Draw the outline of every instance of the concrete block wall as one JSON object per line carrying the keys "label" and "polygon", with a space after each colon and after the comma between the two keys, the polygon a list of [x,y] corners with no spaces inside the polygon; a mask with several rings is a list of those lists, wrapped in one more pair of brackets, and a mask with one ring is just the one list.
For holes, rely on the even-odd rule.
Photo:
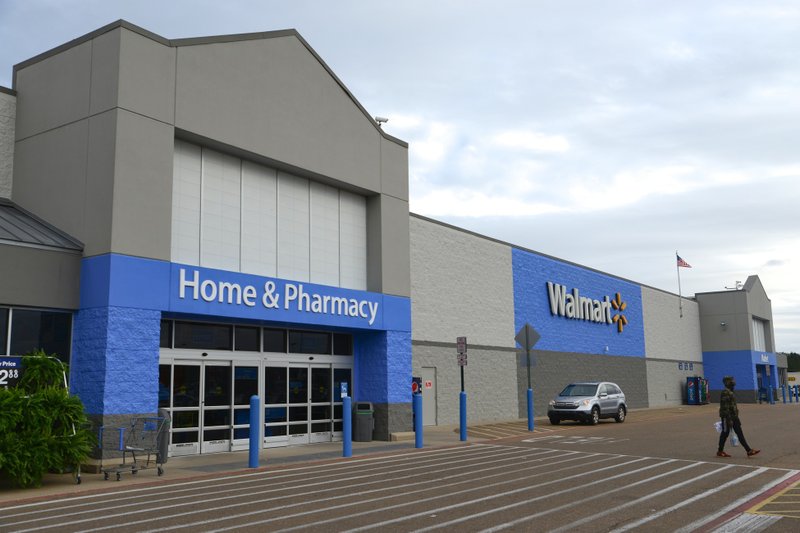
{"label": "concrete block wall", "polygon": [[702,362],[659,360],[648,359],[646,360],[647,370],[647,375],[649,407],[666,407],[686,404],[686,386],[687,378],[695,376],[705,377],[705,370]]}
{"label": "concrete block wall", "polygon": [[[494,421],[520,418],[516,386],[517,358],[514,350],[474,346],[468,349],[468,363],[465,369],[465,391],[467,395],[467,410],[468,422],[472,424],[481,421]],[[457,363],[455,345],[430,343],[413,345],[413,376],[420,376],[423,367],[436,367],[436,400],[438,425],[459,424],[460,368]]]}
{"label": "concrete block wall", "polygon": [[410,221],[413,340],[445,342],[455,344],[457,336],[467,336],[469,344],[513,348],[515,344],[513,290],[510,246],[412,214]]}
{"label": "concrete block wall", "polygon": [[0,198],[11,198],[12,190],[13,167],[16,112],[16,97],[13,92],[0,87]]}
{"label": "concrete block wall", "polygon": [[647,365],[647,377],[650,407],[660,407],[680,405],[686,402],[686,378],[692,376],[704,376],[703,358],[698,303],[692,299],[683,298],[680,303],[677,295],[647,287],[642,287],[643,317],[645,332],[645,342]]}
{"label": "concrete block wall", "polygon": [[[621,356],[599,356],[592,354],[582,354],[535,350],[536,364],[531,370],[534,399],[534,416],[545,416],[547,412],[548,402],[562,390],[568,383],[580,381],[610,381],[618,384],[625,394],[629,408],[643,408],[648,406],[648,389],[646,375],[647,370],[644,359]],[[527,367],[521,363],[517,365],[518,371],[519,405],[520,417],[527,417],[526,397],[527,383]]]}
{"label": "concrete block wall", "polygon": [[647,287],[642,287],[643,317],[645,332],[646,358],[682,361],[702,362],[702,350],[699,317],[699,307],[696,301],[685,298],[681,300],[683,313],[682,318],[677,295]]}
{"label": "concrete block wall", "polygon": [[459,419],[460,368],[457,363],[456,337],[466,336],[468,344],[468,363],[465,369],[468,421],[510,419],[518,417],[516,382],[513,291],[510,246],[469,232],[412,214],[410,220],[411,250],[411,279],[413,376],[420,376],[422,367],[436,367],[437,409],[437,424],[457,424]]}

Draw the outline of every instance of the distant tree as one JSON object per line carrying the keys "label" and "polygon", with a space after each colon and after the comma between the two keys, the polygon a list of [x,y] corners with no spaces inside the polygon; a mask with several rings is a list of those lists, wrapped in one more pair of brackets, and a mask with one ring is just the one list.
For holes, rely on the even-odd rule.
{"label": "distant tree", "polygon": [[788,372],[800,372],[800,354],[794,352],[790,352],[787,356],[788,366]]}

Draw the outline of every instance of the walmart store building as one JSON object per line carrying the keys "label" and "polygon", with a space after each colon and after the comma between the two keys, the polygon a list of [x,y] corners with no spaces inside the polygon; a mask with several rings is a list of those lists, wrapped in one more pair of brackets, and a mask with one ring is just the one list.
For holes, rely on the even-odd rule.
{"label": "walmart store building", "polygon": [[173,455],[229,451],[248,447],[250,396],[262,397],[261,432],[265,448],[342,439],[342,383],[356,401],[374,404],[376,440],[411,429],[411,379],[422,377],[425,424],[457,424],[460,381],[455,339],[468,336],[466,380],[470,421],[524,418],[527,369],[520,362],[514,335],[527,322],[540,332],[533,377],[537,416],[546,412],[546,400],[570,380],[612,380],[625,390],[632,408],[683,404],[687,376],[706,376],[718,395],[722,374],[736,373],[743,401],[756,401],[760,387],[779,386],[787,363],[774,353],[770,302],[756,275],[740,290],[683,298],[681,318],[676,295],[408,213],[408,144],[385,133],[310,46],[294,30],[170,41],[121,20],[15,66],[13,88],[0,88],[0,356],[17,356],[40,347],[70,363],[70,390],[80,397],[96,425],[115,425],[165,408],[172,418],[170,450]]}

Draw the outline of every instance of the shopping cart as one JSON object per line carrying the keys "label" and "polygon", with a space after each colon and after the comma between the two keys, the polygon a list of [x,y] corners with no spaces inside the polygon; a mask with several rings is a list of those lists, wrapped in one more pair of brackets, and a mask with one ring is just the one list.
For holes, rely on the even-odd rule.
{"label": "shopping cart", "polygon": [[128,472],[135,475],[138,471],[156,467],[158,476],[164,475],[163,465],[167,459],[167,451],[169,419],[165,417],[133,417],[128,426],[113,428],[100,428],[99,440],[101,451],[101,456],[105,454],[104,450],[114,452],[121,452],[122,462],[112,467],[100,467],[106,481],[113,472],[119,482],[123,473]]}

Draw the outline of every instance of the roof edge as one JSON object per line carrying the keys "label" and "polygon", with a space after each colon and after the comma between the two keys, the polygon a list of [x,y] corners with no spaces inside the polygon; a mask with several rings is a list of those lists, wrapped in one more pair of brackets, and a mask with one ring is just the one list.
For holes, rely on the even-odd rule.
{"label": "roof edge", "polygon": [[565,264],[630,283],[645,288],[673,296],[679,297],[683,300],[696,302],[696,298],[684,295],[679,295],[666,290],[655,287],[614,274],[602,271],[598,269],[577,263],[566,259],[560,258],[516,244],[486,235],[416,213],[410,212],[410,217],[416,218],[425,221],[480,238],[482,239],[530,253]]}
{"label": "roof edge", "polygon": [[[69,247],[51,246],[41,245],[42,247],[46,247],[52,249],[58,249],[82,252],[84,248],[84,243],[72,236],[56,227],[34,214],[19,206],[19,205],[8,199],[0,198],[0,206],[8,206],[16,210],[40,224],[50,231],[58,235],[71,244]],[[3,241],[8,244],[10,241]]]}
{"label": "roof edge", "polygon": [[127,21],[120,19],[35,56],[13,66],[12,91],[16,88],[17,72],[36,63],[116,29],[121,28],[128,30],[155,41],[163,45],[172,47],[193,46],[231,42],[288,37],[296,37],[328,73],[369,121],[382,137],[403,147],[408,149],[408,143],[386,133],[341,80],[295,28],[288,29],[225,35],[168,39]]}

